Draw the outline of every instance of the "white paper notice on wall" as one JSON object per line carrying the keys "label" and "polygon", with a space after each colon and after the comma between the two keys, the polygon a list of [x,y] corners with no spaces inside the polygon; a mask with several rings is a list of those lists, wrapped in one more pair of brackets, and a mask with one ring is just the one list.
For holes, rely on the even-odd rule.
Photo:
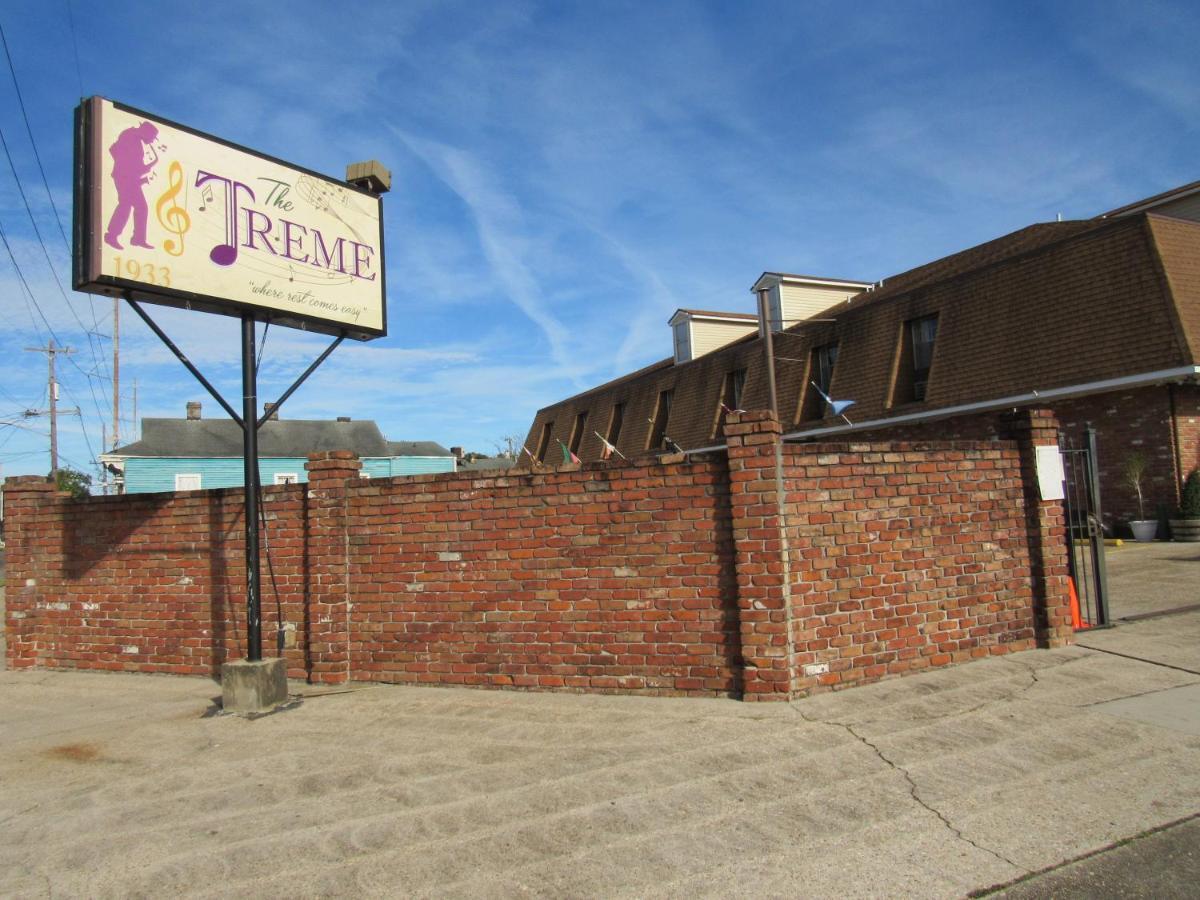
{"label": "white paper notice on wall", "polygon": [[1045,501],[1052,500],[1060,500],[1064,498],[1064,483],[1065,477],[1060,449],[1057,445],[1036,447],[1036,465],[1041,499]]}

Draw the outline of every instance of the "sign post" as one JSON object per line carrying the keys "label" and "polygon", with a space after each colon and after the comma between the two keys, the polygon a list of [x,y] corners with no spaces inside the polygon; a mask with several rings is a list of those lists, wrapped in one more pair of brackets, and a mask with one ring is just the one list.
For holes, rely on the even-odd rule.
{"label": "sign post", "polygon": [[241,326],[242,331],[243,441],[245,500],[245,541],[247,596],[246,628],[247,660],[253,662],[262,660],[261,639],[260,567],[259,552],[259,480],[256,419],[257,413],[257,378],[255,352],[255,322],[251,315],[243,315]]}
{"label": "sign post", "polygon": [[[286,672],[281,659],[262,660],[259,546],[259,481],[257,432],[268,417],[258,415],[255,323],[275,324],[333,335],[336,339],[278,399],[277,410],[346,337],[364,341],[387,335],[381,195],[390,187],[390,175],[375,162],[353,164],[344,183],[107,99],[93,96],[77,107],[73,288],[123,298],[243,430],[247,609],[245,666],[226,662],[222,674],[226,710],[257,713],[286,700]],[[242,403],[240,415],[142,308],[142,302],[238,317],[241,323]]]}

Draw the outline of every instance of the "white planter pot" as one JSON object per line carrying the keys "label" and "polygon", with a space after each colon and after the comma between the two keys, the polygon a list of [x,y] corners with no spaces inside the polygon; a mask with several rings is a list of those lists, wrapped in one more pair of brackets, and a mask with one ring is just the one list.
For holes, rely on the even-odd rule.
{"label": "white planter pot", "polygon": [[1140,542],[1147,542],[1155,540],[1159,524],[1157,520],[1134,520],[1129,523],[1133,533],[1134,540]]}

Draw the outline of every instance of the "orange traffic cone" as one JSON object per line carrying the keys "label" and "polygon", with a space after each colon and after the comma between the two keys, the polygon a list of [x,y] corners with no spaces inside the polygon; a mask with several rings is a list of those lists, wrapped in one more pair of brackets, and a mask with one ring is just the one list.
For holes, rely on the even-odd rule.
{"label": "orange traffic cone", "polygon": [[1079,599],[1076,590],[1073,578],[1068,577],[1068,582],[1070,605],[1070,610],[1072,626],[1076,630],[1082,630],[1091,627],[1082,621]]}

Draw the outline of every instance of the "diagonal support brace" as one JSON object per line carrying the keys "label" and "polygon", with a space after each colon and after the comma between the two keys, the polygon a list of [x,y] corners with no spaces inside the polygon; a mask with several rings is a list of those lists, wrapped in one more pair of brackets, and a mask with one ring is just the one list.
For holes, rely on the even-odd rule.
{"label": "diagonal support brace", "polygon": [[245,428],[242,418],[178,347],[150,317],[133,298],[126,294],[125,298],[127,302],[149,327],[177,357],[189,371],[221,406],[240,428]]}
{"label": "diagonal support brace", "polygon": [[283,404],[325,360],[340,344],[344,339],[344,335],[339,335],[287,390],[281,395],[277,402],[270,407],[271,413],[264,412],[255,424],[256,429],[261,429],[265,422],[269,420],[270,416],[276,413]]}

